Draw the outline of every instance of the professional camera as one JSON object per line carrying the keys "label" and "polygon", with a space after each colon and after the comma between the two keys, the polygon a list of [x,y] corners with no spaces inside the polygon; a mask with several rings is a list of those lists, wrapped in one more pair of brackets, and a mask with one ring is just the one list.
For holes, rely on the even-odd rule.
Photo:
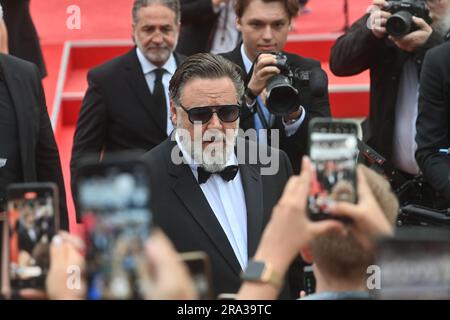
{"label": "professional camera", "polygon": [[327,77],[323,70],[318,68],[308,71],[297,69],[299,68],[293,70],[288,64],[286,55],[280,52],[274,54],[277,62],[275,66],[280,69],[280,73],[274,76],[268,80],[266,89],[267,91],[266,106],[271,113],[277,115],[286,115],[292,112],[301,105],[301,97],[303,93],[299,92],[303,89],[308,89],[313,96],[321,96],[326,93],[327,85]]}
{"label": "professional camera", "polygon": [[431,23],[431,19],[429,15],[429,11],[426,5],[424,0],[392,0],[388,2],[388,6],[384,10],[389,12],[393,15],[387,19],[386,25],[386,29],[387,33],[394,37],[402,37],[411,32],[417,30],[417,28],[413,22],[411,17],[415,16],[423,19],[429,24]]}

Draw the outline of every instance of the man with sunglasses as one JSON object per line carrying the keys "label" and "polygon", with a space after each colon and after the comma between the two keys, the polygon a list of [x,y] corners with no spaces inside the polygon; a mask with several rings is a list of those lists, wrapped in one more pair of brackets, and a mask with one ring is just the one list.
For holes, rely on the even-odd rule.
{"label": "man with sunglasses", "polygon": [[[179,252],[202,251],[207,253],[211,262],[213,286],[216,294],[225,293],[236,293],[240,286],[240,274],[248,265],[249,258],[254,255],[263,230],[270,217],[270,213],[277,202],[292,171],[289,160],[284,152],[264,147],[272,162],[276,163],[277,170],[268,175],[260,160],[250,161],[257,150],[255,143],[238,138],[241,99],[244,89],[240,75],[235,65],[222,57],[209,54],[196,54],[186,59],[176,71],[170,83],[171,115],[175,129],[171,137],[143,156],[148,164],[151,178],[152,208],[155,224],[161,227],[174,243]],[[288,289],[298,292],[287,284],[283,293],[284,298],[289,297]]]}

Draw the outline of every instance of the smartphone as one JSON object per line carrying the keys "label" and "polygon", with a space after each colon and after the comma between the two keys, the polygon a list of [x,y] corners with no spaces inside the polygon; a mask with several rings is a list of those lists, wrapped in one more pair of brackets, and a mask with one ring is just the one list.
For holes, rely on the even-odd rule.
{"label": "smartphone", "polygon": [[188,252],[180,254],[182,260],[188,267],[191,276],[194,281],[195,286],[200,300],[214,300],[214,292],[212,282],[212,276],[210,262],[208,255],[204,252],[200,251],[196,251],[194,252]]}
{"label": "smartphone", "polygon": [[316,281],[315,276],[313,270],[313,266],[311,265],[309,266],[305,266],[303,271],[304,283],[305,293],[306,295],[310,295],[315,293]]}
{"label": "smartphone", "polygon": [[349,120],[338,120],[326,118],[315,118],[310,122],[309,131],[309,153],[313,169],[313,173],[308,201],[308,210],[310,219],[314,221],[332,218],[327,212],[328,206],[332,203],[338,201],[347,201],[353,203],[357,203],[356,168],[358,154],[357,141],[359,128],[356,122]]}
{"label": "smartphone", "polygon": [[35,289],[45,291],[45,281],[50,265],[50,244],[52,237],[59,231],[59,220],[58,189],[54,183],[25,183],[23,184],[11,184],[7,189],[7,213],[4,230],[7,240],[3,264],[7,276],[2,284],[2,289],[4,296],[10,296],[22,289]]}
{"label": "smartphone", "polygon": [[152,216],[150,209],[150,200],[149,177],[146,165],[142,162],[124,157],[102,162],[85,163],[80,169],[76,182],[78,203],[82,216],[82,221],[85,231],[88,293],[87,298],[91,300],[108,299],[144,299],[150,290],[151,282],[145,251],[145,243],[150,235]]}

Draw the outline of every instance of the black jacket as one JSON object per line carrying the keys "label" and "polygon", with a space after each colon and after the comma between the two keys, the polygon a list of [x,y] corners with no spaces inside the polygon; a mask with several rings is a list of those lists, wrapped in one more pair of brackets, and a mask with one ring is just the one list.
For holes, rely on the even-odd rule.
{"label": "black jacket", "polygon": [[[178,252],[185,252],[201,250],[207,253],[211,262],[215,293],[236,293],[241,285],[240,274],[242,270],[225,233],[210,206],[188,164],[175,165],[171,159],[172,150],[179,152],[176,142],[169,138],[157,147],[144,155],[143,159],[149,165],[152,197],[152,208],[155,224],[162,228],[174,244]],[[254,256],[264,228],[270,217],[273,208],[280,198],[287,180],[292,173],[292,169],[284,152],[272,149],[273,155],[279,162],[279,169],[275,175],[260,175],[261,164],[240,164],[239,168],[243,185],[247,210],[247,222],[248,254],[250,258]]]}
{"label": "black jacket", "polygon": [[25,60],[32,62],[38,66],[42,79],[47,75],[47,73],[44,60],[39,41],[38,35],[33,23],[30,12],[30,0],[0,0],[4,13],[4,19],[8,34],[8,41],[9,53]]}
{"label": "black jacket", "polygon": [[68,230],[69,226],[63,177],[61,167],[59,154],[49,117],[47,111],[45,97],[41,82],[39,71],[33,64],[9,55],[0,54],[0,65],[3,71],[5,81],[8,87],[14,107],[16,111],[23,176],[23,182],[55,182],[59,189],[60,217],[60,224],[61,228]]}
{"label": "black jacket", "polygon": [[374,36],[372,32],[366,25],[369,15],[367,14],[354,23],[346,33],[338,38],[331,51],[330,68],[333,73],[338,76],[351,76],[370,69],[370,112],[368,120],[364,125],[364,140],[373,148],[385,157],[390,160],[392,156],[392,149],[395,119],[395,109],[401,73],[406,60],[412,57],[419,71],[420,71],[425,52],[430,48],[443,42],[443,38],[437,33],[433,31],[429,39],[420,49],[413,53],[409,53],[400,49],[391,41],[386,38],[380,39]]}
{"label": "black jacket", "polygon": [[[72,191],[74,191],[74,182],[81,159],[87,155],[92,155],[99,159],[103,156],[107,156],[111,153],[121,151],[139,151],[143,153],[155,147],[167,137],[166,127],[167,123],[165,108],[154,104],[154,98],[149,89],[136,53],[136,47],[127,53],[91,70],[88,74],[88,89],[83,100],[75,132],[71,163]],[[184,58],[176,53],[175,58],[178,65]]]}
{"label": "black jacket", "polygon": [[[280,143],[279,148],[287,153],[295,173],[300,172],[300,165],[302,156],[307,154],[308,136],[308,126],[310,119],[317,117],[331,117],[328,95],[328,91],[321,97],[313,97],[308,89],[301,89],[301,95],[302,105],[306,111],[306,118],[295,134],[289,137],[286,136],[284,126],[281,117],[277,116],[271,129],[279,129],[280,135]],[[285,52],[283,53],[287,55],[288,61],[292,68],[297,68],[303,71],[308,71],[314,68],[320,68],[320,62],[312,59],[302,57],[298,55]],[[246,87],[252,75],[246,75],[243,59],[240,52],[241,44],[232,51],[222,55],[233,62],[241,68],[242,73]],[[242,111],[240,127],[245,130],[255,127],[254,119],[249,108],[243,107]]]}
{"label": "black jacket", "polygon": [[418,146],[416,153],[416,159],[424,175],[433,188],[440,193],[445,200],[443,206],[449,209],[450,205],[450,154],[440,153],[439,149],[450,149],[450,143],[450,41],[440,46],[429,51],[426,55],[422,70],[420,86],[419,107],[416,129],[417,129],[416,141]]}
{"label": "black jacket", "polygon": [[206,52],[210,51],[217,24],[219,14],[214,12],[213,9],[211,0],[180,0],[181,10],[181,28],[177,47],[176,51],[188,56],[197,53]]}

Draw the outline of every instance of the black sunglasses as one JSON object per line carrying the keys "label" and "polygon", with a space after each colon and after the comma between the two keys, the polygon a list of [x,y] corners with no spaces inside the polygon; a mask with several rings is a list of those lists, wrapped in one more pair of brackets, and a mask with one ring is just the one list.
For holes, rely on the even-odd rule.
{"label": "black sunglasses", "polygon": [[219,118],[223,122],[234,122],[239,118],[240,114],[240,105],[229,105],[211,106],[195,107],[188,110],[180,103],[180,107],[188,114],[189,121],[193,123],[198,122],[205,124],[209,122],[215,112]]}

